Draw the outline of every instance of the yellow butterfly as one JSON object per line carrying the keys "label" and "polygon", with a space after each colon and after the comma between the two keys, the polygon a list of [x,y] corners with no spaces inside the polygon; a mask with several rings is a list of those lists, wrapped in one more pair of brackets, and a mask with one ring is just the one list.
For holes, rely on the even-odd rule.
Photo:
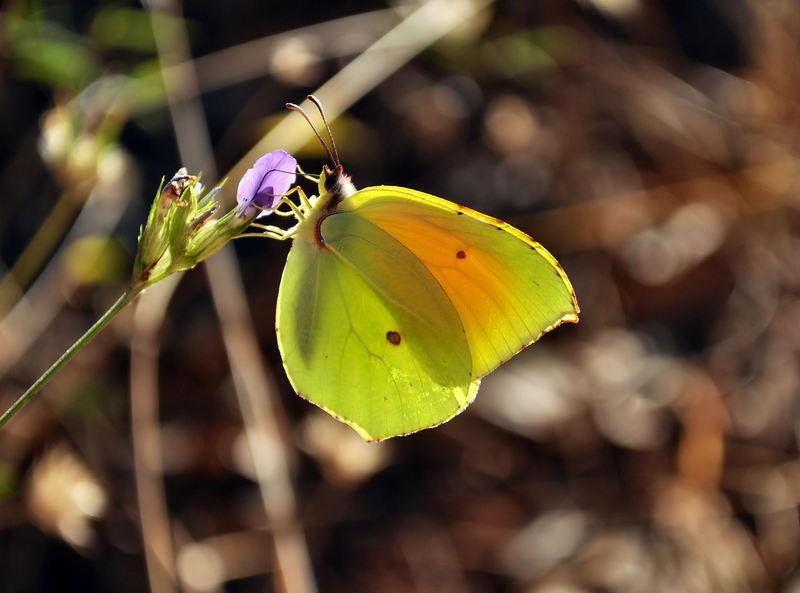
{"label": "yellow butterfly", "polygon": [[[438,425],[462,411],[475,398],[481,378],[561,323],[578,321],[579,309],[571,284],[557,261],[529,236],[504,222],[440,198],[406,187],[378,186],[357,190],[343,169],[321,105],[315,97],[308,96],[320,111],[332,145],[330,149],[315,128],[315,133],[328,152],[333,168],[326,165],[318,179],[319,196],[308,199],[298,187],[299,206],[284,198],[299,222],[288,231],[262,226],[269,236],[293,239],[279,289],[276,336],[287,375],[296,392],[354,428],[365,440],[378,440]],[[286,104],[309,120],[308,116],[298,105]]]}

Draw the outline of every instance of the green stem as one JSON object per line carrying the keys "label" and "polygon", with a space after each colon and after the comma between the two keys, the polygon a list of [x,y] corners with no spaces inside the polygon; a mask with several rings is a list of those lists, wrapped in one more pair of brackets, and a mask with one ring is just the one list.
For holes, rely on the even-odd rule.
{"label": "green stem", "polygon": [[138,285],[129,287],[102,317],[82,336],[35,382],[16,400],[0,418],[0,428],[27,403],[30,398],[41,390],[49,381],[72,357],[92,340],[141,290],[142,286]]}

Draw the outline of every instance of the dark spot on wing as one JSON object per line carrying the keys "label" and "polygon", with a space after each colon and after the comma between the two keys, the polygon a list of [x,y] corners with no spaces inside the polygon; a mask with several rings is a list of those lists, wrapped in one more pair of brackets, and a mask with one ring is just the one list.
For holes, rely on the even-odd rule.
{"label": "dark spot on wing", "polygon": [[462,250],[459,250],[456,255],[457,258],[459,259],[463,259],[466,257],[466,253]]}
{"label": "dark spot on wing", "polygon": [[457,211],[456,214],[460,216],[464,214],[465,213],[461,211]]}
{"label": "dark spot on wing", "polygon": [[401,342],[401,336],[399,332],[393,331],[387,331],[386,335],[386,339],[391,345],[398,346]]}

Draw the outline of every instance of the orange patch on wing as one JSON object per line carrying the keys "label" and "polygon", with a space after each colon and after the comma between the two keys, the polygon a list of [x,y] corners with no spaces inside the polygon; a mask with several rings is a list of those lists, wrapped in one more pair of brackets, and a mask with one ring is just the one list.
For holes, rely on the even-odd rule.
{"label": "orange patch on wing", "polygon": [[505,272],[502,265],[495,257],[476,245],[486,237],[475,237],[475,245],[470,245],[469,223],[465,226],[463,222],[470,221],[474,224],[487,224],[470,216],[457,217],[454,209],[448,213],[436,208],[436,214],[452,215],[452,224],[464,228],[465,232],[455,235],[447,225],[439,226],[435,217],[429,220],[420,216],[420,203],[407,206],[394,202],[385,204],[375,203],[357,212],[394,237],[415,255],[433,275],[442,287],[455,308],[462,322],[473,359],[473,376],[482,377],[536,338],[526,325],[525,314],[513,289],[515,283],[513,275]]}

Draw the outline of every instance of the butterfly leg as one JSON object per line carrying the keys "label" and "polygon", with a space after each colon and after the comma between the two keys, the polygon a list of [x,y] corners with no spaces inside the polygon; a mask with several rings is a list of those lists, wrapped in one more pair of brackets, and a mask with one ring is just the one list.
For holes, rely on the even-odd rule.
{"label": "butterfly leg", "polygon": [[298,163],[297,168],[297,169],[301,176],[308,180],[318,184],[319,182],[319,177],[318,175],[314,175],[308,174],[304,171],[302,169]]}
{"label": "butterfly leg", "polygon": [[[314,201],[314,196],[310,201],[300,186],[295,186],[282,196],[281,200],[275,205],[273,212],[280,216],[294,216],[298,221],[302,221],[311,209]],[[299,197],[299,205],[295,205],[288,197],[293,193],[297,193]],[[289,211],[279,209],[282,204],[288,205],[290,209]]]}
{"label": "butterfly leg", "polygon": [[[300,222],[305,219],[313,204],[314,196],[310,201],[301,187],[297,186],[282,196],[280,201],[274,206],[273,213],[282,216],[294,216],[299,223],[287,229],[283,229],[279,227],[271,225],[265,225],[255,222],[251,223],[250,228],[254,227],[262,231],[255,233],[245,233],[238,235],[241,237],[256,236],[263,237],[267,237],[279,240],[285,240],[293,237]],[[288,197],[295,192],[298,194],[300,203],[296,205]],[[280,206],[284,204],[288,205],[291,210],[279,210]]]}
{"label": "butterfly leg", "polygon": [[242,233],[236,236],[236,238],[249,237],[264,237],[279,240],[284,240],[289,239],[294,235],[295,227],[288,229],[282,229],[279,227],[268,225],[263,225],[256,223],[252,223],[251,227],[257,227],[261,232],[256,232]]}

